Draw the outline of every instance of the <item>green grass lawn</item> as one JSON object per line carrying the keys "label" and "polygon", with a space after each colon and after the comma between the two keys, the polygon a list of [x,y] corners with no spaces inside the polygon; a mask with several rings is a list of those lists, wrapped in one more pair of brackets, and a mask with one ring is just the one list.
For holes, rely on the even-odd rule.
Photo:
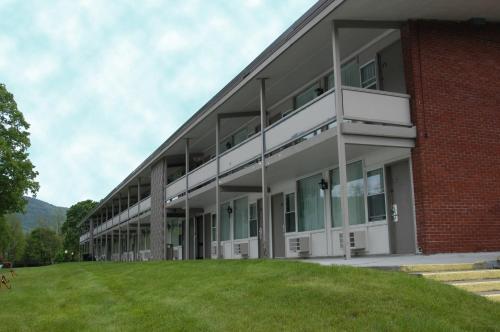
{"label": "green grass lawn", "polygon": [[150,262],[142,263],[76,263],[37,268],[17,269],[18,276],[12,280],[12,290],[0,289],[0,331],[100,331],[105,330],[226,331],[306,331],[337,330],[457,331],[461,330],[500,331],[500,305],[451,286],[397,272],[388,272],[346,267],[325,267],[300,262],[247,260],[235,261]]}

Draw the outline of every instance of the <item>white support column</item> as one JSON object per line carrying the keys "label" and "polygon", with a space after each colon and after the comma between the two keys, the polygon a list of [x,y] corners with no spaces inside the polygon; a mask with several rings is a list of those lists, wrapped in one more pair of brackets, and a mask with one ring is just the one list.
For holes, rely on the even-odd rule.
{"label": "white support column", "polygon": [[220,163],[220,142],[219,144],[220,136],[220,119],[217,115],[216,122],[216,138],[215,142],[216,158],[216,175],[215,179],[216,183],[216,207],[215,211],[216,215],[216,258],[222,258],[220,247],[220,187],[219,183]]}
{"label": "white support column", "polygon": [[122,241],[121,228],[119,224],[118,229],[118,253],[119,257],[118,261],[121,262],[122,260],[122,246],[121,239]]}
{"label": "white support column", "polygon": [[[106,237],[106,260],[108,260],[108,243],[107,241],[109,230],[107,230]],[[106,206],[105,211],[105,217],[106,223],[107,223],[109,219],[108,206]],[[111,256],[110,259],[111,261]]]}
{"label": "white support column", "polygon": [[122,261],[122,246],[121,239],[122,241],[121,230],[121,194],[119,194],[119,200],[118,205],[119,211],[118,216],[119,224],[118,222],[119,228],[120,237],[119,240],[119,248],[120,246],[119,253],[120,261]]}
{"label": "white support column", "polygon": [[137,202],[138,207],[137,222],[137,234],[136,253],[136,259],[139,260],[140,244],[140,230],[141,232],[140,223],[140,203],[141,199],[140,186],[140,176],[138,179],[137,190],[138,204]]}
{"label": "white support column", "polygon": [[[112,199],[111,202],[111,217],[112,221],[111,223],[112,227],[114,227],[113,223],[114,215],[114,199]],[[112,233],[113,234],[112,239],[112,256],[114,253],[114,229]]]}
{"label": "white support column", "polygon": [[103,252],[103,233],[102,229],[104,216],[103,217],[103,212],[101,209],[100,218],[100,224],[101,228],[100,235],[99,240],[100,238],[99,255],[99,259],[102,260]]}
{"label": "white support column", "polygon": [[184,244],[185,250],[185,259],[188,260],[189,256],[190,249],[189,247],[190,243],[189,238],[189,225],[190,219],[189,221],[190,216],[189,209],[189,183],[188,179],[189,167],[189,159],[190,161],[189,152],[189,138],[186,138],[185,143],[185,182],[186,186],[185,191],[186,189],[185,198],[185,246]]}
{"label": "white support column", "polygon": [[110,260],[113,261],[114,249],[114,229],[112,229],[111,232],[111,255]]}
{"label": "white support column", "polygon": [[94,242],[93,244],[94,238],[93,230],[94,228],[94,222],[92,217],[90,217],[89,222],[89,255],[91,256],[90,259],[92,262],[94,259]]}
{"label": "white support column", "polygon": [[127,238],[126,242],[127,250],[126,258],[127,256],[127,261],[130,261],[129,253],[130,251],[130,214],[129,216],[130,210],[130,187],[128,187],[127,190],[127,216],[128,218],[126,227],[127,231],[126,234]]}
{"label": "white support column", "polygon": [[260,78],[260,111],[261,133],[261,176],[262,198],[262,238],[260,239],[263,243],[262,247],[263,249],[263,257],[269,257],[269,250],[267,240],[267,236],[269,229],[268,221],[267,182],[266,175],[265,156],[266,150],[265,133],[265,129],[267,125],[266,93],[265,78]]}
{"label": "white support column", "polygon": [[108,258],[108,231],[106,231],[105,236],[105,259],[107,262]]}
{"label": "white support column", "polygon": [[[167,166],[168,168],[166,156],[163,160],[163,167],[162,188],[162,199],[163,205],[162,203],[163,215],[163,256],[164,260],[167,260],[167,219],[166,198],[167,176]],[[151,225],[149,233],[150,238],[151,240]]]}
{"label": "white support column", "polygon": [[345,258],[350,260],[351,256],[350,246],[349,225],[348,205],[347,190],[347,176],[346,153],[345,144],[342,132],[342,126],[344,114],[341,74],[341,64],[339,38],[339,31],[333,20],[332,25],[332,36],[333,58],[335,93],[335,103],[337,130],[338,155],[341,195],[341,212],[343,223],[343,233]]}
{"label": "white support column", "polygon": [[101,249],[102,243],[102,237],[103,236],[99,235],[98,239],[97,243],[98,241],[98,259],[100,262],[101,258],[101,254],[102,248]]}

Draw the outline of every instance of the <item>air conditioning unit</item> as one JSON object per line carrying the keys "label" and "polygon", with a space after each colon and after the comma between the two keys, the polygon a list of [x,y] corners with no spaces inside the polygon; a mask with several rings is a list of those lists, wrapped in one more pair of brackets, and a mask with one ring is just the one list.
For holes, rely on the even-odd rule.
{"label": "air conditioning unit", "polygon": [[[362,230],[360,231],[354,231],[349,233],[350,241],[350,248],[353,250],[362,250],[366,249],[366,231]],[[343,233],[339,233],[339,240],[340,248],[343,249],[344,247]]]}
{"label": "air conditioning unit", "polygon": [[234,244],[234,253],[235,255],[239,255],[242,257],[248,257],[249,245],[248,243],[236,243],[238,244]]}
{"label": "air conditioning unit", "polygon": [[220,258],[225,258],[225,254],[224,245],[220,244],[219,249],[220,254]]}
{"label": "air conditioning unit", "polygon": [[173,259],[176,260],[182,260],[182,246],[178,246],[173,248]]}
{"label": "air conditioning unit", "polygon": [[295,252],[301,255],[309,254],[310,252],[310,239],[308,236],[306,237],[289,238],[289,250],[293,252]]}

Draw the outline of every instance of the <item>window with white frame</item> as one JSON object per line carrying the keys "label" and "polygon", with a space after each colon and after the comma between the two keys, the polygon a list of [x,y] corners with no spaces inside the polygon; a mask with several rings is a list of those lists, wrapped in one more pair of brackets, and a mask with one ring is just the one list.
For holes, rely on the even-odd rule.
{"label": "window with white frame", "polygon": [[211,239],[212,241],[216,241],[217,240],[217,236],[216,219],[216,214],[212,214],[211,223]]}
{"label": "window with white frame", "polygon": [[229,214],[230,209],[230,205],[229,203],[225,203],[221,205],[220,210],[220,231],[221,241],[226,241],[230,240],[230,234],[231,236],[230,227],[230,212]]}
{"label": "window with white frame", "polygon": [[381,168],[367,172],[367,192],[368,214],[368,218],[369,222],[377,221],[386,219],[386,205],[385,201],[384,178],[384,173],[382,168]]}
{"label": "window with white frame", "polygon": [[225,140],[220,143],[220,151],[218,152],[222,153],[228,150],[247,139],[249,136],[249,131],[247,127],[244,127],[230,136]]}
{"label": "window with white frame", "polygon": [[[365,218],[364,189],[365,187],[364,182],[362,162],[358,161],[347,165],[347,187],[348,205],[349,225],[365,224]],[[343,224],[341,216],[341,198],[340,183],[339,168],[330,171],[331,183],[331,196],[332,218],[332,227],[341,227]]]}
{"label": "window with white frame", "polygon": [[248,216],[248,197],[243,197],[245,198],[238,199],[233,202],[234,210],[234,226],[233,231],[234,239],[243,239],[248,238],[249,233]]}
{"label": "window with white frame", "polygon": [[301,107],[316,98],[320,93],[320,86],[318,82],[310,86],[305,90],[294,97],[294,109],[297,109]]}
{"label": "window with white frame", "polygon": [[184,219],[182,218],[168,218],[167,221],[167,228],[169,229],[170,239],[170,243],[174,246],[178,246],[183,244],[183,223]]}
{"label": "window with white frame", "polygon": [[249,205],[249,229],[250,237],[256,237],[258,234],[258,229],[257,210],[257,203],[253,203]]}
{"label": "window with white frame", "polygon": [[[361,87],[360,78],[360,73],[358,64],[357,59],[351,61],[342,65],[341,68],[341,79],[342,85],[356,87]],[[326,87],[328,91],[334,87],[334,80],[333,71],[326,77]]]}
{"label": "window with white frame", "polygon": [[285,226],[286,232],[295,232],[296,230],[296,220],[295,197],[295,193],[290,193],[285,195]]}
{"label": "window with white frame", "polygon": [[366,64],[360,67],[361,85],[362,88],[371,89],[376,89],[377,87],[377,82],[376,67],[374,59]]}
{"label": "window with white frame", "polygon": [[316,230],[324,228],[324,194],[319,185],[323,175],[320,173],[297,181],[297,194],[298,216],[298,223],[297,228],[299,232]]}

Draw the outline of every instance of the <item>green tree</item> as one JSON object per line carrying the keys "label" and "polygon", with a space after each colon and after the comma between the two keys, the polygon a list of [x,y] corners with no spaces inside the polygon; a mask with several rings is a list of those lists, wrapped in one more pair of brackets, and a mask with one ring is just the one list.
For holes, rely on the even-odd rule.
{"label": "green tree", "polygon": [[6,231],[8,242],[4,252],[4,256],[7,260],[18,263],[22,262],[23,257],[26,244],[25,236],[23,230],[21,220],[15,215],[8,215],[5,217],[6,223]]}
{"label": "green tree", "polygon": [[97,202],[90,200],[84,200],[86,201],[81,201],[71,206],[67,211],[66,216],[66,220],[62,226],[63,244],[63,250],[68,250],[68,255],[65,256],[66,260],[73,260],[79,257],[79,243],[80,231],[78,225],[81,220],[93,209],[97,206]]}
{"label": "green tree", "polygon": [[23,114],[18,110],[17,105],[12,94],[7,91],[4,84],[0,84],[0,215],[4,215],[8,213],[22,212],[26,203],[22,196],[29,193],[35,195],[39,189],[39,184],[34,180],[38,174],[28,156],[28,149],[30,146],[29,131],[28,133],[29,125],[24,118]]}
{"label": "green tree", "polygon": [[9,226],[4,216],[0,215],[0,262],[4,260],[6,255],[7,249],[10,241],[9,236],[10,231]]}
{"label": "green tree", "polygon": [[56,256],[61,250],[61,240],[55,231],[50,229],[41,227],[33,230],[29,235],[26,242],[25,258],[24,259],[26,264],[31,265],[43,265],[54,264]]}

